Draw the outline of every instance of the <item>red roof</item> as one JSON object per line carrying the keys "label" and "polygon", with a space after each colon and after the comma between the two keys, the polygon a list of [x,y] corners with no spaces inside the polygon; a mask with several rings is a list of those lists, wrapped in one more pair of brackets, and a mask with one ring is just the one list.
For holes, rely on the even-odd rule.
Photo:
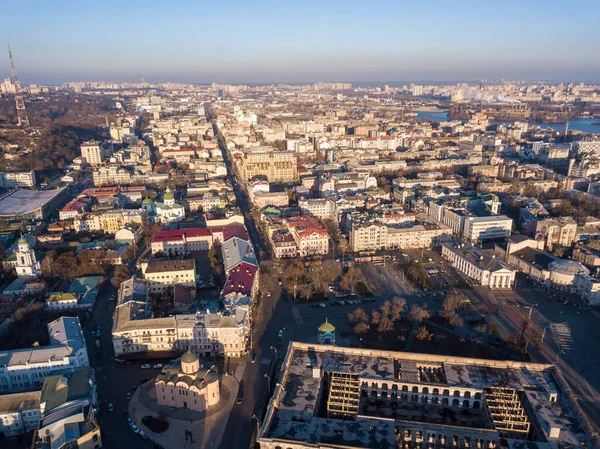
{"label": "red roof", "polygon": [[79,196],[110,196],[118,194],[120,191],[120,186],[114,187],[91,188],[89,188],[84,190]]}
{"label": "red roof", "polygon": [[224,241],[226,241],[233,237],[238,237],[244,240],[248,240],[249,238],[246,228],[240,224],[234,223],[223,227],[223,233]]}
{"label": "red roof", "polygon": [[211,231],[205,228],[188,228],[190,229],[174,230],[164,230],[156,232],[153,237],[152,242],[169,241],[174,241],[183,240],[184,236],[187,239],[194,237],[207,237],[212,236]]}
{"label": "red roof", "polygon": [[252,291],[252,287],[255,276],[258,270],[258,266],[243,262],[230,271],[225,285],[222,291],[222,295],[224,296],[230,293],[240,293],[244,295],[250,295]]}

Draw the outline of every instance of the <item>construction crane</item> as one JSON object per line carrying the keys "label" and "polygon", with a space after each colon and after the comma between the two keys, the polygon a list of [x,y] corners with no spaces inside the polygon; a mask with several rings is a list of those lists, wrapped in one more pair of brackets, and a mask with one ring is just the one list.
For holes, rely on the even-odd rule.
{"label": "construction crane", "polygon": [[8,51],[10,60],[11,68],[11,80],[15,87],[15,99],[17,115],[18,123],[18,127],[29,127],[29,121],[26,110],[21,89],[20,83],[18,79],[10,47],[10,44],[8,44]]}

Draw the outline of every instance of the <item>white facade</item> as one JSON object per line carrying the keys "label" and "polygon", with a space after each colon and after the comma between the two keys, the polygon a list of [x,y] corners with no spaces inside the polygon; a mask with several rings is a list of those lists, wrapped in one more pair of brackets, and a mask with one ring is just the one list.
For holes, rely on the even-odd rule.
{"label": "white facade", "polygon": [[454,241],[442,244],[442,256],[447,258],[457,270],[463,273],[480,285],[488,287],[492,289],[510,289],[514,284],[516,271],[506,264],[496,259],[485,251],[459,241]]}
{"label": "white facade", "polygon": [[25,239],[20,239],[18,243],[18,248],[16,254],[16,261],[15,270],[19,276],[27,275],[32,276],[38,276],[41,272],[41,263],[36,258],[35,251],[31,249]]}
{"label": "white facade", "polygon": [[62,317],[48,324],[48,329],[50,337],[50,346],[37,347],[0,352],[0,394],[41,388],[45,377],[58,371],[67,370],[89,366],[89,361],[83,333],[78,318]]}
{"label": "white facade", "polygon": [[507,238],[511,235],[512,227],[512,219],[503,215],[498,216],[480,217],[466,217],[464,228],[464,238],[472,243],[476,243],[482,240],[487,239]]}
{"label": "white facade", "polygon": [[5,188],[23,187],[27,187],[31,188],[36,186],[36,178],[35,173],[32,169],[31,171],[7,172],[0,173],[0,187]]}
{"label": "white facade", "polygon": [[86,142],[81,145],[81,155],[86,161],[86,162],[92,166],[96,166],[101,165],[104,159],[104,152],[99,142]]}

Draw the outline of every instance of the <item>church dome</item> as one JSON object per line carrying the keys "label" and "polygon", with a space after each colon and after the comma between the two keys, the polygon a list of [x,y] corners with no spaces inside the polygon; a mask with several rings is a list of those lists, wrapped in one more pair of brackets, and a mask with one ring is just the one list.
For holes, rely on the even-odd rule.
{"label": "church dome", "polygon": [[187,351],[181,358],[181,368],[184,374],[190,374],[197,373],[200,368],[199,357],[190,351]]}
{"label": "church dome", "polygon": [[152,204],[152,200],[149,198],[145,198],[142,202],[143,205],[148,205]]}
{"label": "church dome", "polygon": [[27,244],[27,240],[23,238],[22,238],[18,240],[18,245],[22,245]]}
{"label": "church dome", "polygon": [[318,328],[319,332],[326,333],[333,333],[335,330],[335,326],[334,326],[326,320],[326,322],[324,323]]}
{"label": "church dome", "polygon": [[163,197],[164,200],[173,200],[174,198],[174,194],[170,192],[168,192],[164,194]]}

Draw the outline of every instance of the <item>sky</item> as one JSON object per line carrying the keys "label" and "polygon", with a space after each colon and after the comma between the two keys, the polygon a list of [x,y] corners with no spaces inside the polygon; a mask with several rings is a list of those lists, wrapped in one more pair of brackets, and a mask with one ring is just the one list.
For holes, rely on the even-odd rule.
{"label": "sky", "polygon": [[[340,81],[447,81],[491,79],[513,79],[600,82],[600,1],[594,0],[413,1],[345,0],[265,1],[237,0],[200,1],[156,0],[95,1],[91,0],[20,1],[0,0],[0,42],[10,42],[19,78],[22,83],[59,84],[67,81],[162,82],[245,82],[250,83]],[[10,70],[8,53],[0,51],[0,77],[8,77]]]}

